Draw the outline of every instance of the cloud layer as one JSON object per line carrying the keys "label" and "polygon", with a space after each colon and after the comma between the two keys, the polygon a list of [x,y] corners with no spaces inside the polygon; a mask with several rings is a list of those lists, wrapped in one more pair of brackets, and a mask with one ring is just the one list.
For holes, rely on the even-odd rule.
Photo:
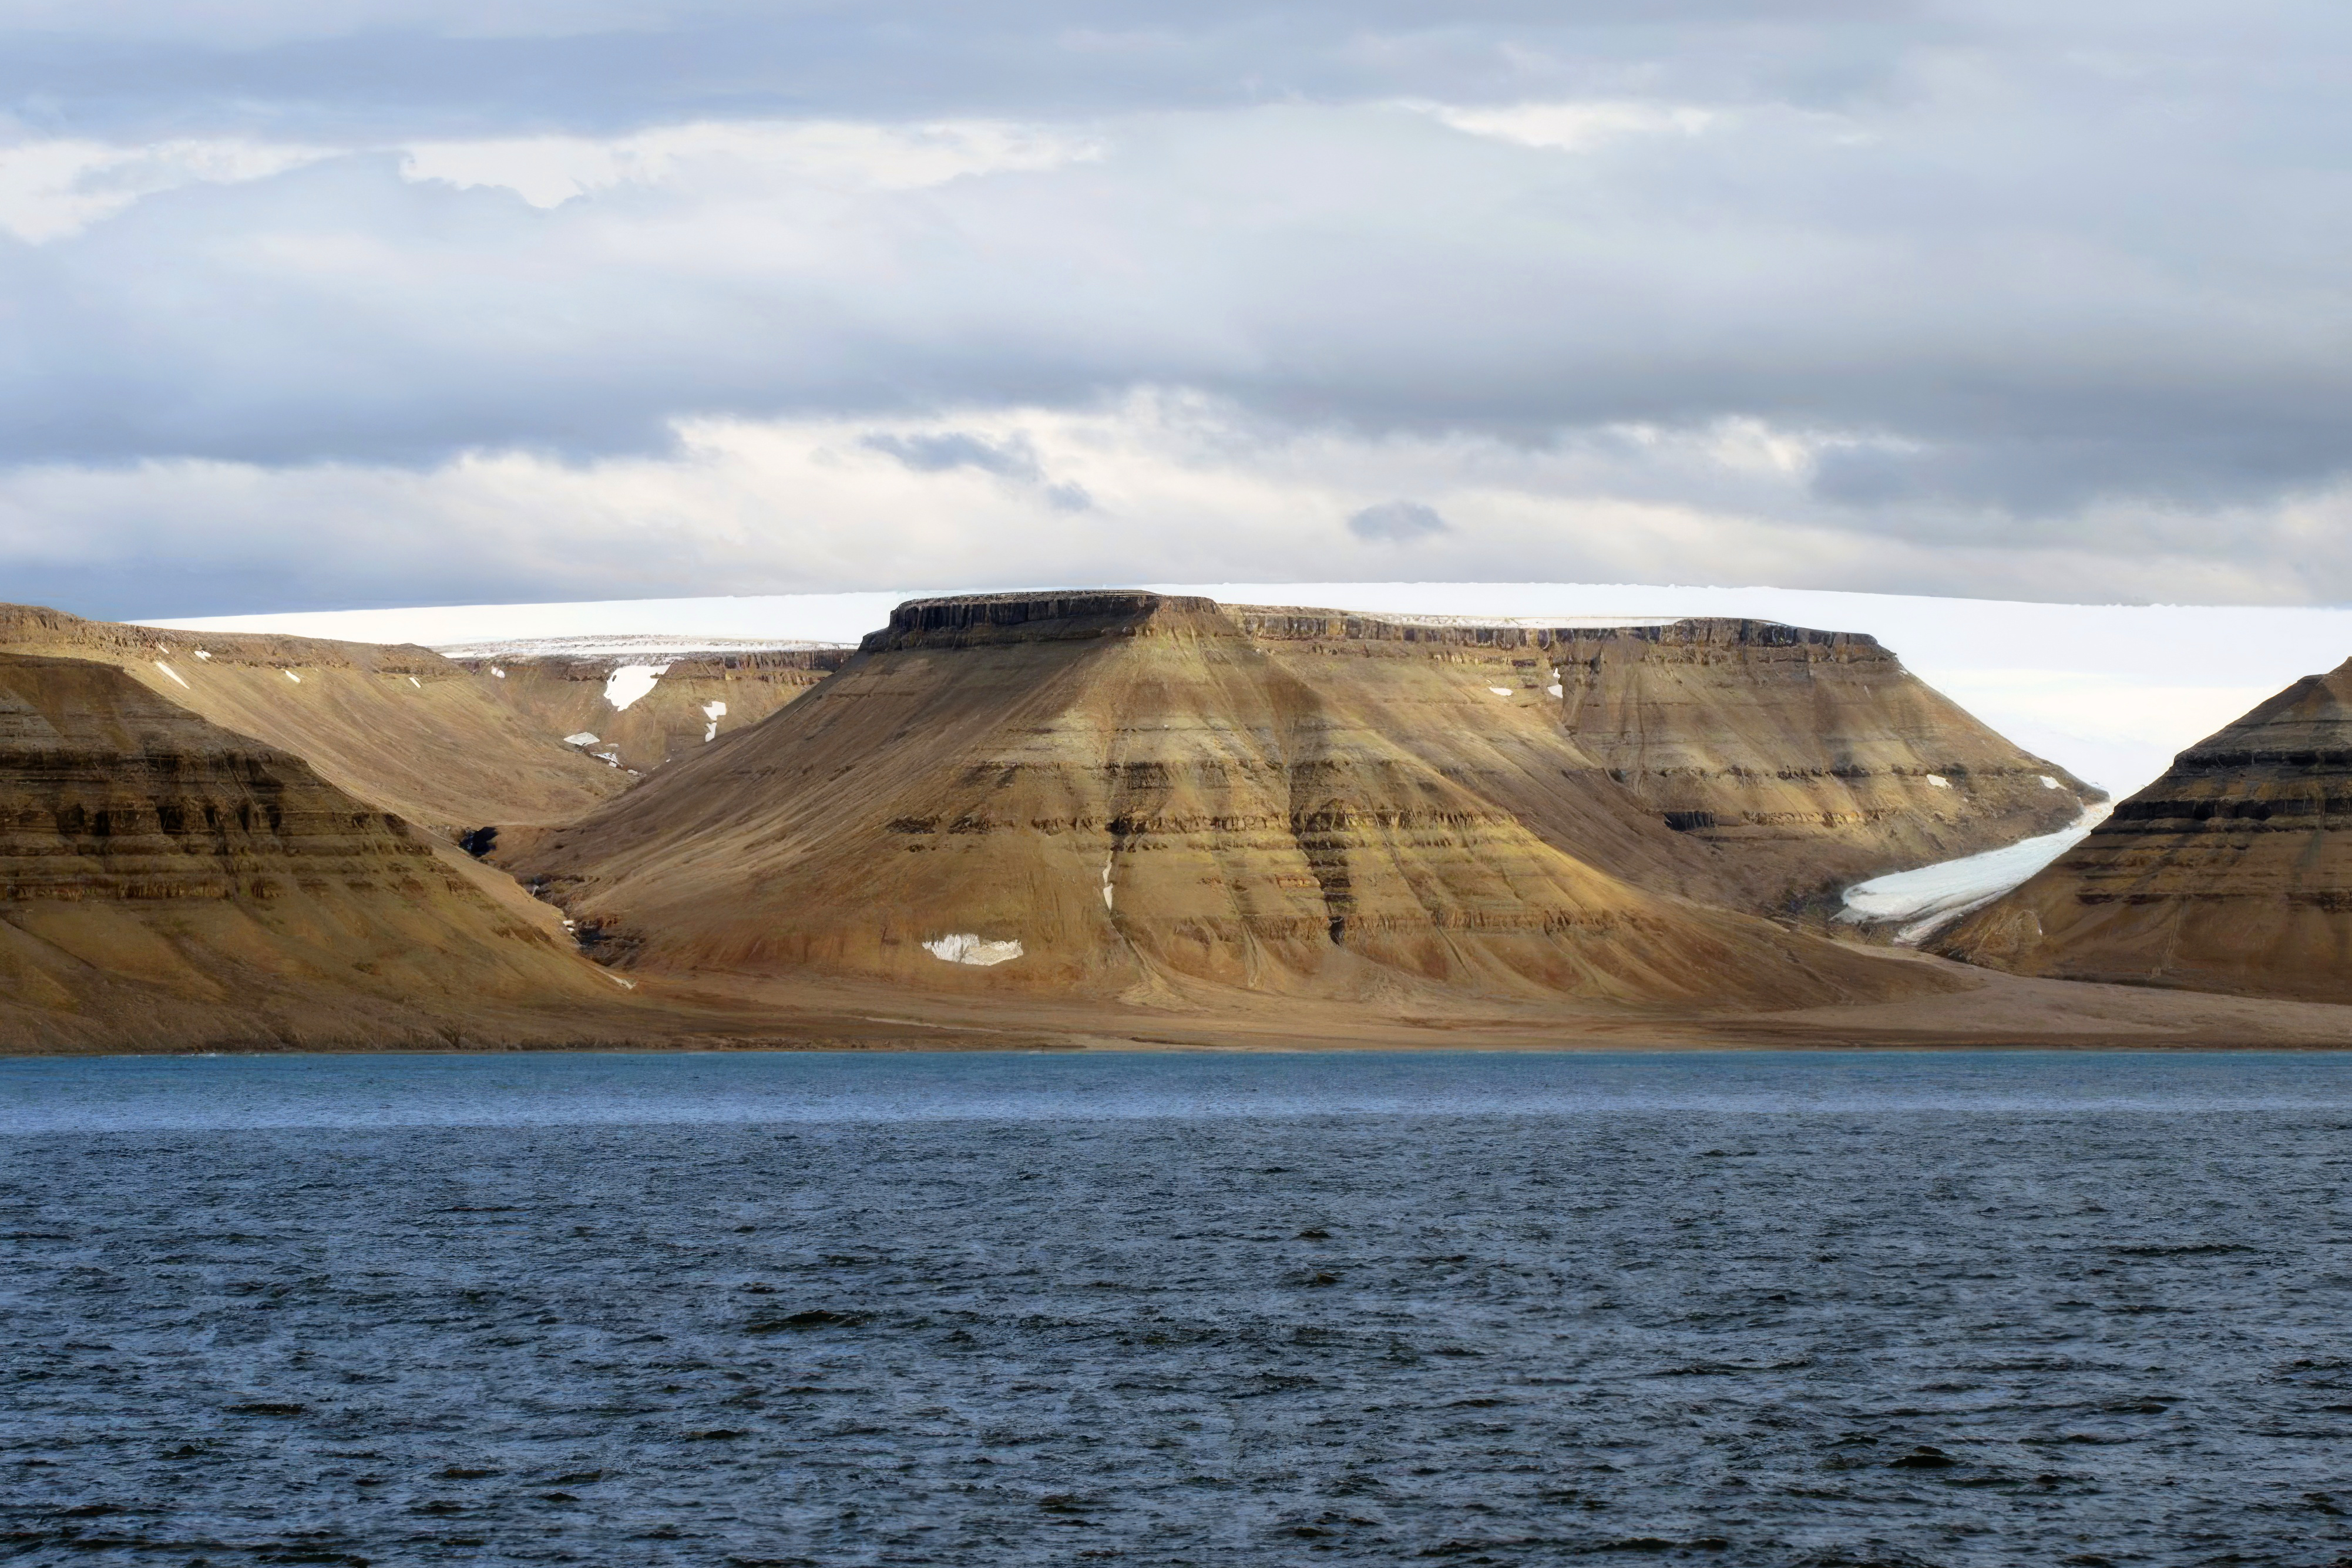
{"label": "cloud layer", "polygon": [[852,588],[900,579],[910,549],[962,560],[975,583],[1217,576],[1639,577],[2084,598],[2352,598],[2346,508],[2352,317],[2344,280],[2350,18],[2323,7],[1883,3],[1090,6],[232,4],[152,17],[19,2],[0,37],[0,565],[20,587],[103,613],[198,613],[313,603]]}

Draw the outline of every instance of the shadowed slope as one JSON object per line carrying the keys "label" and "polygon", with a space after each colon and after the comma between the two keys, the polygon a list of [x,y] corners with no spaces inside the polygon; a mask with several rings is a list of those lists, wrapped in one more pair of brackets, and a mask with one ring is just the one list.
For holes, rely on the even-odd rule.
{"label": "shadowed slope", "polygon": [[0,650],[100,662],[116,666],[156,695],[231,730],[304,758],[330,783],[414,823],[447,835],[488,823],[546,823],[573,819],[627,787],[627,777],[534,732],[481,689],[478,677],[428,650],[274,636],[169,632],[98,622],[31,607],[0,606]]}
{"label": "shadowed slope", "polygon": [[2125,801],[2080,844],[2007,897],[1961,922],[1933,947],[1954,956],[2021,973],[2325,1000],[2352,1000],[2352,661],[2327,674],[2305,677],[2182,754],[2162,779]]}
{"label": "shadowed slope", "polygon": [[520,900],[501,904],[484,870],[323,781],[299,759],[230,733],[144,690],[116,668],[93,663],[0,653],[0,1049],[136,1049],[178,1044],[449,1045],[468,1038],[567,1038],[573,1027],[556,1016],[611,1017],[619,998],[612,981],[571,952]]}
{"label": "shadowed slope", "polygon": [[1104,592],[915,601],[835,677],[755,729],[725,739],[517,858],[636,964],[671,970],[814,971],[1012,992],[1168,995],[1170,986],[1359,998],[1437,992],[1763,1004],[1939,988],[1937,977],[1631,886],[1545,842],[1508,809],[1391,736],[1392,715],[1363,711],[1288,672],[1210,601]]}

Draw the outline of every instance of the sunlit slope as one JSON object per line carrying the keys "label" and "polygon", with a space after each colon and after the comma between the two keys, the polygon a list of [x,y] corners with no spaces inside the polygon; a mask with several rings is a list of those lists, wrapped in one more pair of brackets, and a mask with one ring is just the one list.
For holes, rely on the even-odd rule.
{"label": "sunlit slope", "polygon": [[1977,852],[2063,826],[2099,793],[2052,764],[2025,753],[1911,675],[1871,638],[1748,621],[1687,621],[1614,627],[1484,625],[1311,610],[1244,607],[1234,614],[1281,668],[1369,720],[1438,770],[1508,806],[1530,829],[1566,852],[1634,882],[1715,902],[1774,911],[1884,872]]}
{"label": "sunlit slope", "polygon": [[117,666],[152,692],[213,722],[303,758],[331,783],[373,805],[444,834],[488,824],[555,822],[576,817],[627,787],[628,777],[534,731],[482,689],[479,678],[428,650],[264,635],[190,634],[89,621],[43,609],[0,605],[0,650],[98,661]]}
{"label": "sunlit slope", "polygon": [[2324,1000],[2352,1000],[2352,661],[2325,675],[2308,675],[2182,754],[2158,781],[2126,800],[2082,842],[2010,895],[1963,921],[1934,946],[1955,956],[2021,973]]}
{"label": "sunlit slope", "polygon": [[2008,740],[1906,670],[1896,656],[1869,636],[1749,621],[1706,620],[1567,632],[1551,648],[1562,684],[1561,724],[1577,745],[1674,827],[1723,850],[1726,873],[1745,902],[1763,904],[1835,889],[1885,872],[1968,856],[2063,828],[2105,793]]}
{"label": "sunlit slope", "polygon": [[1291,674],[1213,603],[1135,592],[971,598],[908,603],[836,677],[759,727],[674,766],[587,820],[553,834],[520,860],[634,964],[675,971],[818,972],[1018,993],[1156,995],[1194,985],[1243,993],[1364,998],[1413,993],[1795,1005],[1802,998],[1893,995],[1941,983],[1927,974],[1632,885],[1549,844],[1464,772],[1454,778],[1391,732],[1392,717]]}
{"label": "sunlit slope", "polygon": [[738,652],[545,653],[522,651],[488,654],[452,653],[451,660],[483,682],[482,689],[516,716],[530,732],[641,776],[696,752],[719,737],[750,727],[807,693],[848,658],[848,650],[786,650],[753,648]]}
{"label": "sunlit slope", "polygon": [[613,980],[580,959],[524,900],[500,897],[487,871],[325,781],[299,759],[232,733],[152,694],[107,664],[0,653],[0,1049],[128,1049],[178,1045],[447,1045],[468,1040],[564,1038],[572,1018],[607,1017],[622,1005]]}

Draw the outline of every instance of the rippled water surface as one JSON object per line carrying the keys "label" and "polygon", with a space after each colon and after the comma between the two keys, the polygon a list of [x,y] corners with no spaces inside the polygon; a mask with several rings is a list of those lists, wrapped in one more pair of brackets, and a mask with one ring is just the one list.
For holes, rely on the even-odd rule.
{"label": "rippled water surface", "polygon": [[1733,1564],[2352,1562],[2352,1061],[2323,1056],[1623,1054],[1608,1056],[562,1056],[0,1061],[0,1558],[42,1563],[272,1563],[925,1564],[1691,1562]]}

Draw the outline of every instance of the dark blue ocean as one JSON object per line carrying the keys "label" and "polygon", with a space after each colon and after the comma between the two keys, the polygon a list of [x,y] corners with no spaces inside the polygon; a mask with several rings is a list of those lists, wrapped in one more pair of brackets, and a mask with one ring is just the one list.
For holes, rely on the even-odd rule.
{"label": "dark blue ocean", "polygon": [[2352,1060],[2320,1054],[1622,1054],[1601,1055],[545,1055],[0,1061],[0,1560],[37,1563],[1147,1564],[1701,1563],[1726,1564],[2336,1564],[2352,1553]]}

